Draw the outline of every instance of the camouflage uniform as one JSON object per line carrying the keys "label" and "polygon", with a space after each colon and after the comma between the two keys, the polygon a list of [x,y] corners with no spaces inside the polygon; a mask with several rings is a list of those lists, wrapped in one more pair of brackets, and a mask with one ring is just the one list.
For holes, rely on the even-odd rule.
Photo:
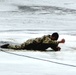
{"label": "camouflage uniform", "polygon": [[51,41],[51,37],[50,39],[51,35],[45,35],[45,36],[33,39],[30,39],[20,45],[9,45],[8,48],[13,49],[24,49],[31,50],[29,49],[34,50],[44,50],[50,47],[55,50],[55,49],[58,45],[58,42],[55,40],[56,41],[52,40]]}

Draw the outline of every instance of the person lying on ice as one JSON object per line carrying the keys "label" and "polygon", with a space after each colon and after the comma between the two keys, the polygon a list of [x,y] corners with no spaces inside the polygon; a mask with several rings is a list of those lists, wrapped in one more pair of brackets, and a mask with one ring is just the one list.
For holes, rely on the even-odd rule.
{"label": "person lying on ice", "polygon": [[51,48],[55,51],[60,51],[61,48],[57,46],[59,45],[57,44],[64,43],[65,43],[65,39],[63,39],[59,41],[57,41],[59,37],[59,34],[56,32],[51,35],[45,35],[41,37],[32,39],[29,39],[25,42],[20,45],[14,45],[6,44],[1,46],[1,48],[15,49],[17,50],[18,49],[22,49],[33,50],[46,51],[46,49],[50,47]]}

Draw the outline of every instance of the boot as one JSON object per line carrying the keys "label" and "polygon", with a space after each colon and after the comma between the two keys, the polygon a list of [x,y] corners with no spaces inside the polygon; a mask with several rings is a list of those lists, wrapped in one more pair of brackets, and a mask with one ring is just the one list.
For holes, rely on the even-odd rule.
{"label": "boot", "polygon": [[5,44],[0,47],[2,48],[8,48],[9,44]]}

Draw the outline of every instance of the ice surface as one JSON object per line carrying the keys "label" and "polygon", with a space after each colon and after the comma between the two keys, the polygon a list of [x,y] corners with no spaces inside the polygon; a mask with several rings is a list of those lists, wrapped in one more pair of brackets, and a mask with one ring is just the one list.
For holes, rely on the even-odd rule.
{"label": "ice surface", "polygon": [[[49,74],[58,75],[56,74],[62,75],[60,74],[65,75],[63,74],[68,75],[66,74],[73,75],[71,74],[75,75],[76,74],[75,67],[68,66],[62,65],[57,64],[45,61],[37,60],[24,57],[17,56],[8,54],[6,53],[0,52],[0,58],[1,56],[0,61],[0,65],[1,63],[0,68],[0,74],[7,75],[5,74],[11,75],[9,74],[14,75],[26,75],[24,74],[31,75],[36,75],[34,74],[39,75],[51,75]],[[70,60],[66,60],[66,57],[68,59],[70,54],[71,56],[71,53],[67,52],[66,56],[65,53],[61,52],[50,53],[50,56],[48,53],[42,52],[13,52],[15,53],[23,55],[27,55],[40,58],[45,59],[51,60],[54,61],[58,62],[56,61],[64,63],[71,64],[75,65],[76,61],[74,60],[75,61],[71,60],[70,62]],[[64,61],[65,59],[65,63]]]}
{"label": "ice surface", "polygon": [[[37,52],[31,51],[16,51],[4,49],[6,50],[4,51],[8,51],[22,55],[26,55],[30,56],[47,60],[63,63],[67,64],[74,65],[76,66],[76,0],[0,0],[0,45],[4,43],[22,43],[28,39],[38,37],[40,37],[44,35],[51,34],[54,32],[58,32],[60,35],[59,40],[63,38],[65,38],[66,41],[65,44],[60,44],[59,46],[62,48],[61,51],[55,52],[43,52],[35,51]],[[18,56],[6,53],[0,51],[0,75],[76,75],[76,67],[69,66],[63,65],[61,65],[45,61],[40,60],[32,59],[26,57]]]}

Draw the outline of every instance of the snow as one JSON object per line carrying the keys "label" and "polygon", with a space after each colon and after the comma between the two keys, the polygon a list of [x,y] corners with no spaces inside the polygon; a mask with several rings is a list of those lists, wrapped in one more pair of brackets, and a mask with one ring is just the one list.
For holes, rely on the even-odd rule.
{"label": "snow", "polygon": [[[47,34],[50,34],[57,31],[60,35],[59,40],[63,38],[66,40],[65,44],[60,44],[59,46],[62,48],[61,51],[56,52],[46,51],[48,52],[32,51],[23,50],[21,51],[16,51],[9,49],[2,49],[7,52],[0,51],[0,75],[76,75],[76,0],[0,0],[0,46],[2,42],[13,43],[17,43],[21,44],[22,43],[28,39],[38,37],[40,37]],[[50,9],[45,9],[43,10],[44,7],[40,7],[43,6],[50,6]],[[36,58],[42,59],[42,60],[34,59],[26,57],[27,56],[28,56]],[[19,9],[19,6],[24,6],[24,7],[25,9]],[[51,61],[57,62],[63,64],[52,63]],[[30,11],[33,10],[34,8],[34,10],[38,9],[38,11],[34,12],[35,11]],[[62,8],[58,10],[54,7]],[[69,10],[67,11],[63,11],[67,9],[67,8],[69,8]],[[31,6],[28,8],[25,8],[25,7],[26,6]],[[39,7],[33,7],[35,6],[41,6]],[[26,9],[28,9],[29,11],[26,11]],[[11,53],[15,53],[13,54],[9,54]],[[46,61],[42,61],[44,60],[48,60]],[[9,51],[10,53],[8,53]],[[72,10],[73,9],[75,10]],[[64,64],[66,65],[63,65]]]}
{"label": "snow", "polygon": [[[75,55],[76,57],[76,51],[73,49],[69,47],[76,47],[74,46],[75,44],[74,40],[75,41],[76,41],[75,36],[65,35],[61,35],[59,39],[59,40],[63,37],[67,38],[66,39],[66,43],[59,46],[63,47],[62,48],[61,51],[56,52],[46,51],[48,52],[33,51],[22,50],[21,52],[20,50],[18,51],[10,50],[6,49],[2,49],[7,52],[4,52],[0,51],[0,74],[3,75],[7,75],[5,74],[9,75],[11,74],[12,75],[51,75],[49,74],[56,75],[69,75],[67,74],[71,75],[75,75],[76,74],[76,60]],[[14,39],[18,41],[19,42],[25,41],[24,40],[20,41],[22,40],[19,41],[19,39],[20,39],[22,38],[16,39],[13,37]],[[50,61],[58,62],[59,63],[63,63],[61,64],[53,63]],[[37,58],[39,59],[28,58],[31,57]],[[31,37],[33,38],[36,36],[34,35]],[[68,64],[66,65],[61,65],[63,64]],[[13,54],[9,54],[11,53],[15,53]],[[16,34],[12,35],[14,36]],[[19,35],[15,36],[16,37]],[[25,35],[28,36],[30,35]],[[9,52],[10,52],[10,53],[6,53]],[[67,66],[70,65],[72,66]],[[74,65],[75,67],[73,67]],[[30,57],[27,57],[28,56]]]}
{"label": "snow", "polygon": [[[76,66],[76,53],[75,49],[69,48],[71,47],[75,48],[76,41],[75,36],[67,35],[60,35],[60,36],[59,40],[64,37],[66,38],[66,43],[64,44],[59,45],[62,47],[61,51],[56,52],[46,51],[48,52],[32,51],[23,50],[21,51],[22,50],[17,51],[5,49],[2,49],[7,52],[4,52],[0,51],[0,74],[3,75],[62,75],[60,74],[65,75],[75,75],[76,73],[76,67],[72,67],[75,66]],[[13,34],[9,34],[5,35],[6,33],[5,34],[1,35],[3,34],[0,34],[0,39],[2,39],[2,41],[5,40],[3,41],[10,42],[8,41],[15,42],[16,44],[17,40],[19,44],[20,43],[24,42],[25,38],[24,40],[23,37],[28,37],[25,39],[32,38],[34,38],[36,36],[41,36],[44,34],[30,34],[33,36],[29,37],[31,36],[28,34],[24,36],[24,34],[17,34],[17,36],[15,32],[15,34],[11,33]],[[61,64],[53,63],[50,61],[58,62],[59,63],[63,63]],[[35,59],[27,57],[27,56],[34,57],[34,58],[38,58],[38,59]],[[66,65],[61,65],[63,64],[68,64]],[[67,66],[69,65],[74,65],[72,66]],[[13,54],[9,54],[11,53],[15,53]],[[9,52],[10,52],[10,53],[6,53]],[[48,61],[43,61],[46,60]],[[22,37],[20,37],[21,35]],[[38,60],[39,58],[40,60]],[[19,37],[21,38],[18,38]],[[10,38],[12,39],[9,39]],[[48,62],[49,61],[51,62]]]}
{"label": "snow", "polygon": [[75,4],[76,0],[50,0],[52,1],[48,0],[6,0],[6,2],[14,4],[15,2],[15,4],[24,5],[50,5],[64,7],[71,8],[75,8],[76,6],[75,7],[76,3]]}
{"label": "snow", "polygon": [[[76,67],[67,66],[65,65],[61,65],[45,61],[33,59],[31,58],[23,57],[10,54],[2,52],[0,52],[0,58],[1,56],[0,61],[0,65],[1,63],[0,68],[0,74],[4,75],[8,74],[6,75],[11,75],[9,74],[14,75],[26,75],[24,74],[31,75],[51,75],[49,74],[58,75],[56,74],[62,75],[60,74],[64,75],[68,75],[66,74],[73,75],[71,74],[75,75],[76,73]],[[63,60],[65,59],[60,60],[59,58],[60,61],[57,60],[59,59],[57,59],[60,53],[61,55],[61,52],[55,52],[51,54],[55,56],[52,57],[56,56],[54,57],[56,58],[50,58],[50,55],[48,53],[44,52],[29,52],[31,51],[27,52],[28,51],[24,52],[20,51],[21,52],[11,52],[14,53],[24,55],[26,55],[38,58],[46,59],[54,61],[56,61],[60,62],[65,63]],[[67,64],[69,64],[69,61],[67,61]],[[65,55],[65,53],[63,56],[64,59]],[[68,58],[69,53],[67,56]]]}

